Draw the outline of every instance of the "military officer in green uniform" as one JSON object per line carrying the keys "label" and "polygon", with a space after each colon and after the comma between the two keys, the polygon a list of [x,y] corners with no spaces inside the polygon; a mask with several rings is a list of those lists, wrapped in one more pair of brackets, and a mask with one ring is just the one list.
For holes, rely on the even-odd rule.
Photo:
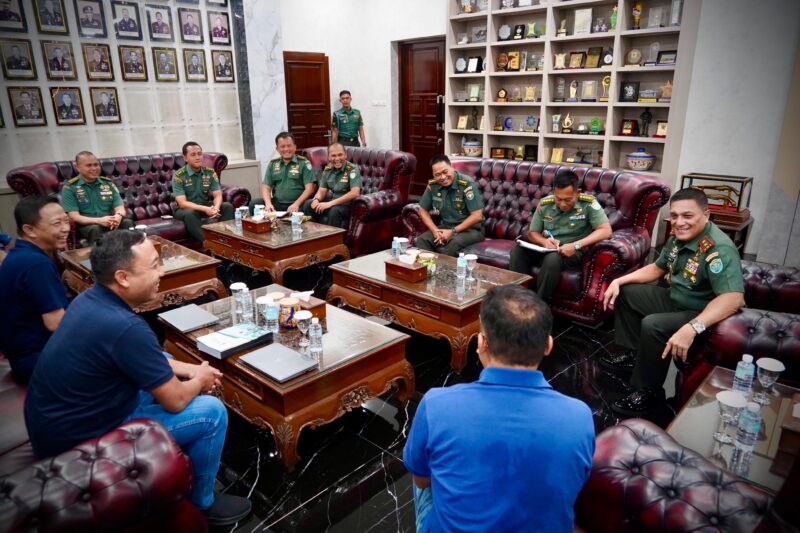
{"label": "military officer in green uniform", "polygon": [[[615,309],[615,343],[626,350],[601,357],[600,363],[610,369],[630,369],[631,363],[635,361],[631,383],[635,390],[624,398],[613,403],[611,409],[625,416],[637,416],[655,407],[664,397],[663,385],[670,364],[669,356],[685,361],[689,349],[695,338],[709,327],[733,314],[744,305],[744,288],[740,257],[734,244],[709,218],[707,199],[702,191],[692,188],[677,191],[670,200],[670,217],[673,231],[656,262],[612,281],[604,294],[603,307]],[[666,277],[669,288],[649,284]]]}
{"label": "military officer in green uniform", "polygon": [[346,146],[359,147],[358,139],[361,138],[361,146],[367,147],[365,136],[363,119],[360,111],[351,107],[351,103],[352,99],[351,94],[347,89],[340,92],[340,101],[343,107],[333,113],[332,122],[332,143],[338,142]]}
{"label": "military officer in green uniform", "polygon": [[95,155],[87,150],[77,153],[75,161],[79,175],[67,181],[61,191],[62,206],[72,221],[76,224],[78,236],[82,239],[86,239],[90,246],[95,244],[105,232],[119,228],[126,229],[133,227],[132,221],[125,217],[126,210],[118,190],[111,179],[100,176],[100,164]]}
{"label": "military officer in green uniform", "polygon": [[302,210],[305,202],[314,194],[315,184],[315,178],[310,162],[304,157],[296,154],[296,144],[293,135],[287,132],[281,132],[276,137],[276,150],[280,156],[269,161],[261,188],[262,197],[251,201],[249,205],[252,212],[254,206],[260,204],[264,205],[267,211],[284,211],[293,212]]}
{"label": "military officer in green uniform", "polygon": [[[432,158],[431,163],[433,179],[429,181],[419,204],[419,214],[428,230],[415,238],[415,245],[421,249],[456,256],[464,248],[484,239],[483,220],[483,200],[473,179],[454,170],[447,155],[437,155]],[[440,215],[441,227],[437,227],[430,216],[436,212]]]}
{"label": "military officer in green uniform", "polygon": [[209,223],[206,218],[217,219],[221,221],[234,219],[234,209],[231,203],[224,202],[221,188],[218,177],[213,169],[203,166],[203,149],[195,141],[189,141],[183,145],[182,152],[186,164],[172,175],[172,192],[179,209],[175,213],[175,217],[183,222],[190,236],[201,243],[205,242],[201,226],[205,223]]}
{"label": "military officer in green uniform", "polygon": [[341,143],[333,143],[328,148],[328,161],[319,180],[319,188],[313,199],[304,202],[303,210],[305,214],[324,224],[347,229],[350,215],[350,202],[361,194],[362,180],[358,167],[347,161],[345,149]]}
{"label": "military officer in green uniform", "polygon": [[573,171],[559,173],[554,180],[554,194],[541,199],[532,219],[527,237],[528,241],[542,247],[555,250],[555,252],[539,252],[527,249],[518,243],[512,248],[509,270],[525,274],[532,274],[535,264],[540,267],[536,280],[536,292],[544,300],[548,300],[557,288],[563,268],[580,264],[584,251],[590,246],[600,241],[611,237],[612,229],[602,207],[592,195],[582,194],[579,188],[579,178]]}

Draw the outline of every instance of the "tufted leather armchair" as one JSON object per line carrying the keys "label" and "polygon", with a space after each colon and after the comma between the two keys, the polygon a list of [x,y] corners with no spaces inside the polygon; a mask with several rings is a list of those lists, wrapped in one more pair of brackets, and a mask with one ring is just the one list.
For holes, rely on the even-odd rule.
{"label": "tufted leather armchair", "polygon": [[[126,215],[136,223],[149,226],[148,232],[193,248],[198,245],[186,232],[183,223],[173,218],[162,219],[162,215],[173,215],[177,207],[172,192],[171,178],[174,172],[185,164],[181,153],[168,153],[140,156],[128,156],[100,159],[101,175],[110,177],[118,187],[127,211]],[[6,177],[9,186],[22,197],[34,194],[59,193],[65,181],[79,175],[73,161],[58,161],[41,163],[11,170]],[[249,204],[251,196],[246,188],[222,186],[224,200],[232,203],[236,207]],[[224,154],[208,152],[204,154],[204,165],[213,168],[220,178],[229,161]],[[87,245],[79,242],[74,226],[70,236],[70,249]]]}
{"label": "tufted leather armchair", "polygon": [[755,358],[768,357],[779,359],[785,363],[786,371],[781,374],[781,381],[796,386],[800,385],[800,269],[750,261],[742,261],[745,290],[745,299],[747,307],[710,328],[695,340],[690,349],[686,362],[677,363],[676,394],[679,406],[684,404],[709,372],[716,366],[734,369],[744,353],[752,354]]}
{"label": "tufted leather armchair", "polygon": [[0,359],[0,501],[0,531],[122,531],[126,530],[187,531],[206,531],[206,524],[202,513],[185,498],[192,486],[192,471],[190,461],[163,426],[152,420],[135,419],[98,438],[89,440],[55,457],[39,460],[32,451],[25,426],[23,412],[25,389],[11,381],[8,362]]}
{"label": "tufted leather armchair", "polygon": [[[551,303],[553,312],[579,322],[595,326],[609,314],[602,310],[602,296],[610,281],[643,265],[648,256],[653,228],[660,208],[668,202],[671,190],[657,179],[636,173],[598,168],[575,167],[519,161],[479,159],[453,161],[453,167],[460,172],[475,178],[484,200],[484,225],[487,239],[463,250],[477,255],[480,262],[503,268],[508,268],[511,250],[517,237],[526,235],[534,212],[540,199],[552,193],[554,178],[559,171],[572,170],[580,177],[582,190],[595,196],[604,209],[614,231],[612,238],[595,244],[585,253],[582,265],[577,268],[565,270]],[[404,231],[411,239],[426,230],[418,213],[418,204],[405,206],[402,216]]]}
{"label": "tufted leather armchair", "polygon": [[[399,216],[403,207],[407,202],[412,178],[417,162],[414,155],[402,151],[346,147],[347,160],[359,167],[363,182],[361,195],[352,201],[350,223],[346,238],[346,243],[352,256],[362,255],[389,248],[393,237],[400,234]],[[327,147],[314,147],[303,150],[302,154],[310,160],[316,176],[319,177],[327,161]]]}
{"label": "tufted leather armchair", "polygon": [[604,430],[597,438],[592,471],[575,504],[576,527],[590,532],[689,531],[727,531],[736,532],[797,530],[791,525],[797,513],[786,503],[796,496],[799,460],[782,489],[775,498],[759,488],[711,463],[695,452],[678,444],[664,431],[650,422],[639,419],[630,419]]}

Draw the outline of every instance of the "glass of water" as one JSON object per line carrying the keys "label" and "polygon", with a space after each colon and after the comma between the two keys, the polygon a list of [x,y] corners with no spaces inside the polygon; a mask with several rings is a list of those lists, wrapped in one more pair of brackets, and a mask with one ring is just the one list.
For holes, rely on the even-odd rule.
{"label": "glass of water", "polygon": [[778,379],[781,373],[785,370],[785,366],[781,361],[771,358],[761,358],[756,361],[757,369],[757,377],[762,389],[752,400],[762,406],[769,405],[772,401],[774,394],[771,389],[774,384]]}
{"label": "glass of water", "polygon": [[476,267],[477,263],[477,259],[478,259],[476,254],[468,254],[464,256],[467,261],[467,266],[468,274],[467,281],[475,281],[473,274],[473,272]]}
{"label": "glass of water", "polygon": [[312,313],[307,310],[300,310],[295,313],[294,318],[298,328],[302,335],[299,345],[302,347],[308,347],[310,343],[308,339],[307,335],[312,319]]}

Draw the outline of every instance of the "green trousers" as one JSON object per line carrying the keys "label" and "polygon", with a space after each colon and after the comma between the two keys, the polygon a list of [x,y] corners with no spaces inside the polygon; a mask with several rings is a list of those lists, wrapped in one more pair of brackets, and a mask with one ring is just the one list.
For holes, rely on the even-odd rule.
{"label": "green trousers", "polygon": [[[286,211],[291,204],[292,203],[283,203],[273,199],[272,203],[275,210],[278,211]],[[251,216],[254,212],[255,205],[265,205],[263,198],[257,198],[252,200],[248,205],[250,212]]]}
{"label": "green trousers", "polygon": [[[84,239],[88,242],[89,246],[94,246],[106,232],[110,231],[108,228],[99,224],[90,224],[86,225],[77,225],[77,233],[80,239]],[[134,227],[133,221],[128,218],[123,218],[118,227],[118,229],[129,229]]]}
{"label": "green trousers", "polygon": [[191,237],[202,244],[205,239],[202,229],[202,225],[214,222],[230,220],[234,219],[234,208],[230,202],[223,202],[220,207],[221,216],[217,219],[208,219],[204,213],[190,209],[178,209],[175,213],[175,218],[182,221],[185,225],[187,231]]}
{"label": "green trousers", "polygon": [[662,388],[669,368],[670,356],[662,359],[661,355],[670,337],[679,329],[700,313],[696,311],[679,309],[671,300],[668,288],[645,284],[629,284],[623,286],[615,303],[615,340],[618,345],[638,351],[631,383],[635,388],[656,390]]}
{"label": "green trousers", "polygon": [[583,250],[576,251],[572,256],[567,257],[555,252],[544,253],[526,249],[518,244],[512,249],[508,270],[528,275],[533,275],[533,268],[539,265],[539,270],[536,276],[536,293],[544,300],[548,300],[557,288],[561,277],[561,273],[564,268],[580,264],[582,260]]}
{"label": "green trousers", "polygon": [[317,213],[311,206],[313,198],[305,201],[302,209],[304,214],[312,217],[314,221],[324,224],[345,229],[348,229],[351,209],[350,202],[333,206],[329,208],[322,213]]}
{"label": "green trousers", "polygon": [[414,243],[416,247],[422,250],[431,251],[450,256],[457,257],[460,251],[472,244],[482,241],[484,237],[484,232],[482,228],[471,228],[457,234],[442,246],[436,244],[433,235],[431,231],[427,231],[415,238]]}

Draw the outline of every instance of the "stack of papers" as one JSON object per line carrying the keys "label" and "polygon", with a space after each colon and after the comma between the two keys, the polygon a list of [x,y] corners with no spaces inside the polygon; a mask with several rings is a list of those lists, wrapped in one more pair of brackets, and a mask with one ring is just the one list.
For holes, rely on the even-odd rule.
{"label": "stack of papers", "polygon": [[224,359],[251,347],[268,342],[272,340],[272,333],[265,328],[261,328],[251,323],[246,323],[229,327],[224,329],[204,336],[198,337],[197,342],[197,346],[198,350],[219,359]]}
{"label": "stack of papers", "polygon": [[524,240],[519,237],[516,242],[523,247],[535,251],[545,253],[553,252],[557,252],[559,250],[552,248],[548,248],[542,247]]}

